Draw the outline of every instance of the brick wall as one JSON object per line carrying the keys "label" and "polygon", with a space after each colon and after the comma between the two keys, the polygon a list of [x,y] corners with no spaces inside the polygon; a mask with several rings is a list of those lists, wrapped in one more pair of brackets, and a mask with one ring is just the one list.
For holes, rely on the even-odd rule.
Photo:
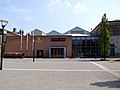
{"label": "brick wall", "polygon": [[[43,50],[44,52],[44,57],[48,57],[49,53],[49,47],[53,46],[66,47],[67,52],[66,53],[67,56],[65,57],[69,57],[71,56],[72,48],[72,37],[70,36],[36,36],[35,39],[35,56],[37,56],[37,50]],[[31,57],[33,56],[32,45],[32,36],[29,36],[28,39],[29,40],[28,43],[28,49],[27,51],[26,45],[27,37],[25,36],[23,36],[22,41],[22,51],[21,48],[21,37],[19,36],[8,36],[7,39],[7,43],[5,47],[5,52],[24,52],[25,57]],[[51,38],[65,38],[65,41],[51,41]]]}

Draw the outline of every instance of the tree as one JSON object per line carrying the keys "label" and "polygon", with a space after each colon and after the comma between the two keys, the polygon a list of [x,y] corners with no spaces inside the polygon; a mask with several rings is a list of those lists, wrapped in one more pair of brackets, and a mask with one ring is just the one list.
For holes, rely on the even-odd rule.
{"label": "tree", "polygon": [[102,18],[101,25],[100,39],[101,38],[100,40],[101,52],[104,59],[105,60],[107,59],[105,58],[109,56],[110,48],[110,34],[108,28],[109,30],[108,25],[109,25],[108,20],[106,17],[106,14],[104,14]]}

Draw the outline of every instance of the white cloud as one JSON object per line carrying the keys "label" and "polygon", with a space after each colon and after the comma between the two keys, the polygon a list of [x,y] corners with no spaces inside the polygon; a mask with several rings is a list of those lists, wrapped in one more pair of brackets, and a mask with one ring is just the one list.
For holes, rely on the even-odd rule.
{"label": "white cloud", "polygon": [[80,14],[78,13],[82,13],[86,11],[87,11],[87,6],[83,3],[77,3],[73,8],[73,10],[74,12]]}
{"label": "white cloud", "polygon": [[73,4],[73,3],[68,0],[50,0],[49,7],[48,6],[50,13],[55,13],[62,12],[68,10],[72,12],[73,11],[75,13],[79,14],[84,12],[87,11],[87,5],[83,2],[77,2]]}
{"label": "white cloud", "polygon": [[71,3],[67,0],[50,0],[49,7],[49,11],[52,13],[56,12],[60,12],[64,10],[67,10],[72,7]]}

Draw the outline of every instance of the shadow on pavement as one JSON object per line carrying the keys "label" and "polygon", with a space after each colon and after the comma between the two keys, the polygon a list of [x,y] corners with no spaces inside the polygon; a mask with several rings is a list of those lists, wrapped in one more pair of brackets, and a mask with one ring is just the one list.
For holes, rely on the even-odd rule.
{"label": "shadow on pavement", "polygon": [[118,80],[112,81],[100,82],[91,83],[91,85],[95,86],[102,87],[115,88],[120,88],[120,79]]}

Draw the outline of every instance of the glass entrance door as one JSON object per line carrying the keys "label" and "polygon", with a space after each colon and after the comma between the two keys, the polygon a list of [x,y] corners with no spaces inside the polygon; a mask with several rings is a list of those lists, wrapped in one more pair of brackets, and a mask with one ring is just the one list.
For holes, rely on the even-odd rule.
{"label": "glass entrance door", "polygon": [[51,57],[64,57],[64,48],[51,48]]}

